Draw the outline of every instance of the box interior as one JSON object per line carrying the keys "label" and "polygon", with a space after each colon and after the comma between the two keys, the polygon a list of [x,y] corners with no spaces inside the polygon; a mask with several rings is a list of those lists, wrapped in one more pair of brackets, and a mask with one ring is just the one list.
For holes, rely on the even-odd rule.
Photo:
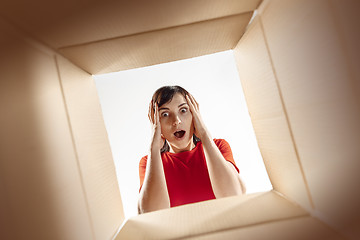
{"label": "box interior", "polygon": [[[1,2],[0,15],[1,46],[0,65],[1,78],[0,191],[0,211],[1,239],[110,239],[125,236],[133,239],[145,237],[157,239],[181,238],[194,239],[212,239],[242,237],[257,238],[268,236],[279,239],[359,238],[360,195],[357,191],[360,184],[359,166],[360,148],[360,95],[359,18],[359,2],[350,0],[287,1],[283,0],[225,1],[216,0],[156,1],[59,1],[52,3],[43,0],[25,1]],[[125,222],[113,162],[94,82],[91,75],[145,66],[203,55],[230,49],[234,49],[241,81],[259,145],[274,190],[270,192],[222,199],[150,213],[135,217]],[[248,26],[255,9],[257,14]]]}

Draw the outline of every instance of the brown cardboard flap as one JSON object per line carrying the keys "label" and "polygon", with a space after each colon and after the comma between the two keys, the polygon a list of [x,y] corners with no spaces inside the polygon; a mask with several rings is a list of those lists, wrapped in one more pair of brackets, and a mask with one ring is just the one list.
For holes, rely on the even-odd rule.
{"label": "brown cardboard flap", "polygon": [[90,73],[95,74],[105,73],[141,67],[194,57],[226,50],[232,49],[236,44],[244,32],[247,25],[253,13],[249,12],[243,14],[212,20],[156,31],[128,36],[60,49],[61,53],[79,66]]}
{"label": "brown cardboard flap", "polygon": [[123,220],[124,216],[120,194],[113,160],[99,102],[95,83],[91,76],[71,63],[67,60],[59,56],[57,62],[61,84],[64,94],[64,98],[69,116],[70,126],[73,137],[75,149],[83,186],[89,212],[90,218],[93,224],[96,239],[110,239]]}
{"label": "brown cardboard flap", "polygon": [[193,236],[199,236],[203,234],[227,230],[235,228],[246,227],[273,221],[283,220],[308,215],[304,210],[283,198],[273,191],[269,192],[231,197],[182,206],[150,213],[140,215],[129,219],[124,225],[115,239],[175,239]]}
{"label": "brown cardboard flap", "polygon": [[[358,22],[353,10],[349,11],[349,15],[344,15],[344,9],[359,8],[359,1],[337,1],[335,5],[333,1],[310,1],[270,1],[264,12],[260,16],[264,27],[264,31],[270,51],[279,85],[283,98],[298,154],[316,211],[320,212],[324,220],[341,231],[349,237],[354,237],[360,233],[357,225],[360,221],[360,176],[359,172],[360,166],[360,122],[359,79],[355,79],[356,73],[353,66],[359,54],[350,53],[349,50],[358,48],[358,42],[355,46],[351,36],[356,38],[359,34]],[[347,25],[341,24],[347,21]],[[352,33],[348,32],[351,27]]]}
{"label": "brown cardboard flap", "polygon": [[72,0],[52,1],[51,4],[45,0],[34,0],[30,2],[25,0],[15,0],[11,1],[2,1],[0,5],[0,15],[4,16],[12,22],[32,35],[54,48],[58,48],[108,39],[177,26],[229,16],[253,11],[260,4],[261,0],[244,0],[240,1],[228,0],[185,0],[179,1],[157,0],[122,0],[118,1],[110,0],[99,1],[95,0],[74,1]]}
{"label": "brown cardboard flap", "polygon": [[82,186],[72,140],[57,69],[54,57],[43,52],[31,46],[17,35],[8,30],[0,23],[1,38],[3,43],[0,47],[0,70],[1,74],[0,89],[0,107],[1,111],[0,124],[0,165],[1,203],[0,212],[3,207],[7,210],[1,213],[0,222],[2,222],[5,213],[5,221],[11,226],[1,225],[1,233],[5,227],[11,237],[1,239],[92,239],[91,225]]}
{"label": "brown cardboard flap", "polygon": [[261,239],[292,240],[318,240],[322,239],[331,240],[339,240],[345,238],[318,220],[308,216],[295,218],[277,221],[272,221],[261,224],[249,226],[245,228],[238,228],[206,234],[199,236],[183,238],[189,240],[208,240],[231,239],[256,239],[263,240]]}
{"label": "brown cardboard flap", "polygon": [[307,188],[297,154],[286,113],[286,108],[283,103],[282,94],[278,87],[276,76],[274,71],[271,57],[269,54],[259,19],[255,18],[248,30],[234,50],[240,77],[248,107],[261,153],[272,184],[274,189],[293,199],[306,208],[311,210],[311,203],[307,192]]}
{"label": "brown cardboard flap", "polygon": [[334,17],[334,23],[338,33],[344,52],[346,59],[350,73],[350,77],[353,82],[352,85],[357,89],[358,101],[360,106],[360,54],[360,28],[359,30],[360,16],[359,12],[360,10],[360,1],[352,0],[331,0],[329,8],[333,11]]}

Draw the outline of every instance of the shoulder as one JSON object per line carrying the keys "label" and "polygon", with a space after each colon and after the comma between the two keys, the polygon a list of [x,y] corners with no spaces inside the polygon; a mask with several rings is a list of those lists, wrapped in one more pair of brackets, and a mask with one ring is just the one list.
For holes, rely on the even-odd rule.
{"label": "shoulder", "polygon": [[228,142],[224,139],[214,139],[216,138],[213,139],[215,143],[219,148],[223,147],[228,148],[230,148],[230,146]]}
{"label": "shoulder", "polygon": [[226,140],[222,139],[214,139],[214,141],[220,151],[226,160],[233,164],[233,165],[238,173],[240,172],[238,168],[235,163],[232,152],[231,148],[229,144]]}
{"label": "shoulder", "polygon": [[139,165],[141,166],[145,166],[144,165],[146,166],[147,158],[148,160],[148,155],[144,156],[140,159]]}

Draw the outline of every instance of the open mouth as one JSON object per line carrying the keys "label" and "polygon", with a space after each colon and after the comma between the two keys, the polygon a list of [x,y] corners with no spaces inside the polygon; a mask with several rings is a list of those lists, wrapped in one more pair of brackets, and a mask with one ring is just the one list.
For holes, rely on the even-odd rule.
{"label": "open mouth", "polygon": [[180,131],[176,131],[174,134],[176,138],[181,138],[185,135],[185,131],[183,130],[178,130]]}

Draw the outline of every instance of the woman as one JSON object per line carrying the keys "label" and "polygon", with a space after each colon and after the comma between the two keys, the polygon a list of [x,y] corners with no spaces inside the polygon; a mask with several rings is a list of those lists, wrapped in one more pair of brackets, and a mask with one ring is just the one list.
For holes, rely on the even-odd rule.
{"label": "woman", "polygon": [[139,213],[143,213],[181,205],[196,202],[235,195],[245,194],[245,187],[239,175],[239,171],[235,165],[230,147],[224,139],[212,139],[202,120],[199,110],[199,106],[194,97],[181,87],[177,86],[164,86],[155,92],[149,106],[149,118],[152,124],[153,134],[149,154],[141,159],[139,168],[140,178],[140,191],[138,207]]}

